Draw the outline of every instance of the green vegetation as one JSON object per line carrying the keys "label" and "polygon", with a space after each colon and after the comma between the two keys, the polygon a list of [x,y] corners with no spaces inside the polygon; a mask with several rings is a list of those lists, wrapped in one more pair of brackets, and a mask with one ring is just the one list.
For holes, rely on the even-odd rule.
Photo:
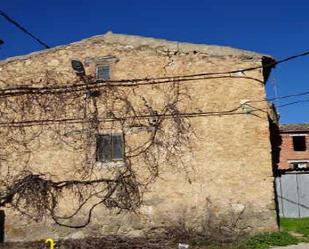
{"label": "green vegetation", "polygon": [[223,243],[213,242],[206,239],[197,240],[189,242],[193,249],[257,249],[268,249],[272,247],[281,246],[286,246],[300,243],[302,242],[309,243],[309,218],[296,219],[294,218],[280,218],[280,232],[266,233],[258,234],[254,236],[250,237],[246,239],[244,238],[240,240],[236,241],[232,243]]}
{"label": "green vegetation", "polygon": [[294,218],[280,218],[280,232],[259,234],[244,240],[228,244],[220,244],[213,242],[205,241],[200,243],[192,248],[203,249],[205,248],[214,249],[267,249],[274,246],[285,246],[295,244],[302,242],[309,242],[309,218],[296,219]]}
{"label": "green vegetation", "polygon": [[280,221],[280,226],[282,231],[291,232],[295,232],[304,235],[305,237],[309,237],[309,218],[303,218],[299,219],[291,218],[281,218]]}
{"label": "green vegetation", "polygon": [[246,243],[248,249],[266,249],[270,247],[271,246],[285,246],[289,245],[296,244],[300,241],[299,240],[288,233],[286,232],[278,232],[274,233],[265,233],[254,236],[249,239]]}
{"label": "green vegetation", "polygon": [[237,242],[229,243],[219,244],[215,242],[205,241],[197,241],[193,247],[195,249],[206,249],[204,248],[211,249],[267,249],[273,246],[284,246],[296,244],[300,242],[300,240],[286,232],[275,232],[273,233],[264,233],[253,236],[245,240],[235,241]]}

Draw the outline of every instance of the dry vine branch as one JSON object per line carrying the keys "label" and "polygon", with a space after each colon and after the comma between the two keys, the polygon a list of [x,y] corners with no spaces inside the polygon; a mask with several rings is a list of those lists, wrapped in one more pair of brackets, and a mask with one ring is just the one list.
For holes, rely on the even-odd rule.
{"label": "dry vine branch", "polygon": [[[0,184],[0,206],[10,207],[24,215],[38,221],[46,217],[51,217],[57,224],[69,227],[78,228],[88,225],[91,221],[92,214],[95,208],[100,205],[121,211],[137,211],[142,204],[143,194],[159,175],[161,165],[171,165],[184,167],[181,163],[181,156],[186,148],[190,148],[190,139],[193,133],[189,120],[182,113],[181,107],[190,100],[185,87],[175,83],[158,87],[147,86],[145,90],[137,86],[126,88],[119,86],[106,86],[99,89],[86,88],[81,91],[71,91],[52,94],[35,94],[30,91],[26,94],[1,96],[0,101],[0,123],[8,125],[0,126],[0,132],[3,138],[0,142],[0,164],[2,173]],[[111,166],[107,163],[97,162],[96,157],[96,149],[97,135],[106,132],[118,132],[122,134],[124,143],[123,159],[120,167]],[[67,213],[63,213],[62,204],[68,197],[73,198],[72,209]],[[70,164],[54,157],[59,152],[60,156],[70,158]],[[39,120],[38,124],[33,126],[27,126],[26,121],[34,119]],[[60,122],[69,119],[78,119],[84,122],[76,123]],[[77,217],[87,217],[83,222],[77,224],[73,219]],[[46,120],[60,120],[40,127],[40,119],[42,124]],[[9,126],[13,122],[26,123],[17,127]],[[55,80],[47,77],[47,81]]]}

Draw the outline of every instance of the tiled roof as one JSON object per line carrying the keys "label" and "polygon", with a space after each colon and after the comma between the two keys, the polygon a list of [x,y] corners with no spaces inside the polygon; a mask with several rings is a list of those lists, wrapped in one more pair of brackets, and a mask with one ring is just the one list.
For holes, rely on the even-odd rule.
{"label": "tiled roof", "polygon": [[280,125],[280,131],[285,132],[309,132],[309,123],[304,123],[302,124],[286,124]]}

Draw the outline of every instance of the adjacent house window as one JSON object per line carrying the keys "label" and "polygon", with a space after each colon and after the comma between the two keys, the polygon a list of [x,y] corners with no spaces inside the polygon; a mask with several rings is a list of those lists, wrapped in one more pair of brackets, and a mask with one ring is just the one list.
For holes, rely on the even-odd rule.
{"label": "adjacent house window", "polygon": [[293,145],[294,151],[306,151],[306,136],[293,136]]}
{"label": "adjacent house window", "polygon": [[100,162],[109,162],[117,160],[122,160],[123,158],[123,146],[124,148],[123,142],[123,138],[122,134],[103,134],[97,136],[96,147],[96,160]]}
{"label": "adjacent house window", "polygon": [[307,169],[308,167],[308,162],[306,161],[291,161],[290,164],[290,168],[295,169],[295,170],[298,169]]}
{"label": "adjacent house window", "polygon": [[110,78],[110,66],[108,65],[97,65],[96,68],[96,75],[97,79],[104,80],[109,80]]}

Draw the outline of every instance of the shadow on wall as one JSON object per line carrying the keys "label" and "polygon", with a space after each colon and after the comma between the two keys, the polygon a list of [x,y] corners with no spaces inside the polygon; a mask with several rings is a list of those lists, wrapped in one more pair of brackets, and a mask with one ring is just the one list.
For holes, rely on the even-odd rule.
{"label": "shadow on wall", "polygon": [[3,243],[4,242],[5,234],[5,214],[4,210],[0,210],[0,243]]}
{"label": "shadow on wall", "polygon": [[[268,117],[269,122],[270,136],[271,146],[272,152],[271,150],[272,158],[272,169],[274,178],[275,180],[275,177],[279,176],[280,173],[278,169],[278,164],[280,160],[280,153],[281,149],[280,147],[282,143],[282,139],[280,135],[280,133],[277,116],[276,116],[275,120],[270,117]],[[280,222],[279,211],[278,194],[276,190],[276,181],[274,180],[273,182],[274,188],[276,215],[277,223],[279,227]],[[276,113],[275,107],[273,105],[274,113]]]}

